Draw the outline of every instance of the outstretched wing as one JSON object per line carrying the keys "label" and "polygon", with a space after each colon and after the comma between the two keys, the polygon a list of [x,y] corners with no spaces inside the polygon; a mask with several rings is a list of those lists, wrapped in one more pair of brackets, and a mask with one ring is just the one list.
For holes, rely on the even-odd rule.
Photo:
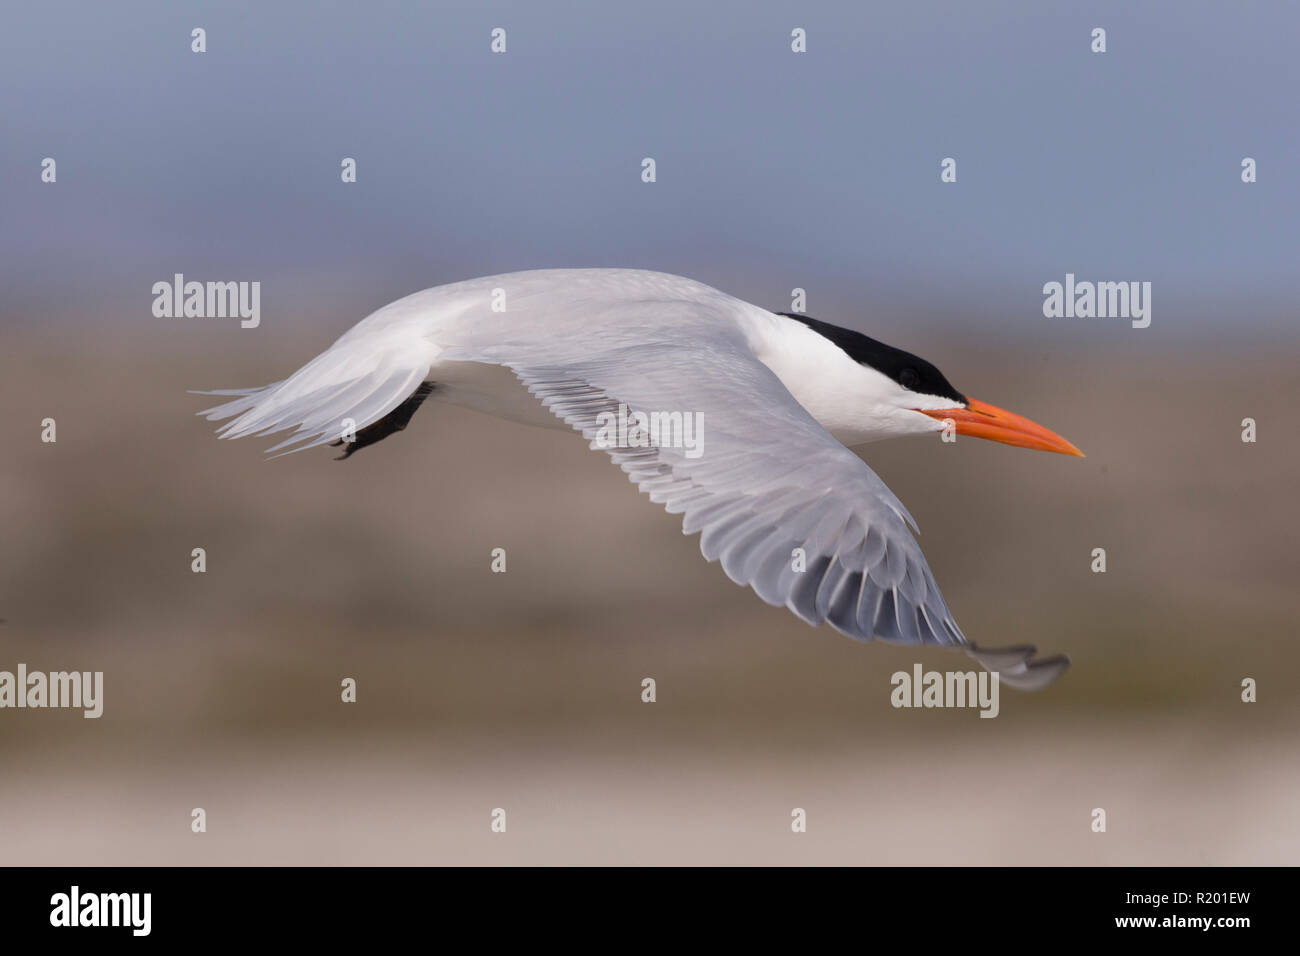
{"label": "outstretched wing", "polygon": [[[858,458],[828,435],[793,399],[766,366],[743,354],[653,356],[639,349],[613,364],[515,369],[522,382],[555,414],[605,451],[652,500],[683,516],[684,533],[701,532],[701,550],[708,561],[720,561],[727,575],[773,605],[784,605],[812,625],[827,621],[853,638],[946,645],[965,643],[906,524],[911,518],[882,481]],[[658,444],[645,447],[610,445],[610,423],[636,418],[637,413],[670,421],[697,422],[693,448],[680,447],[674,435],[657,434]]]}
{"label": "outstretched wing", "polygon": [[[517,376],[544,405],[610,456],[639,488],[671,513],[682,513],[684,533],[701,532],[701,549],[707,561],[718,561],[732,581],[752,588],[766,603],[785,606],[811,625],[825,622],[850,637],[904,644],[960,645],[1011,685],[1032,689],[1050,683],[1069,663],[1064,657],[1034,662],[1032,646],[984,652],[969,643],[958,627],[908,526],[916,527],[900,501],[862,460],[834,439],[796,402],[777,377],[741,345],[719,339],[702,348],[686,342],[670,346],[629,348],[591,361],[540,366],[512,365]],[[699,422],[695,435],[662,428],[653,443],[635,434],[629,442],[610,424],[639,418],[643,421]]]}

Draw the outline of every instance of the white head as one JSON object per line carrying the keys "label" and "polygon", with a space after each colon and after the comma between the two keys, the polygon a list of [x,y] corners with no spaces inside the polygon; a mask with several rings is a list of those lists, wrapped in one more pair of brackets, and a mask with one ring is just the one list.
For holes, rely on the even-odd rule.
{"label": "white head", "polygon": [[1002,443],[1081,456],[1081,452],[1062,437],[1026,419],[959,393],[934,365],[919,357],[861,334],[804,316],[783,313],[778,344],[759,357],[777,374],[796,399],[837,439],[849,446],[887,438],[931,433],[952,426],[956,433],[991,439]]}

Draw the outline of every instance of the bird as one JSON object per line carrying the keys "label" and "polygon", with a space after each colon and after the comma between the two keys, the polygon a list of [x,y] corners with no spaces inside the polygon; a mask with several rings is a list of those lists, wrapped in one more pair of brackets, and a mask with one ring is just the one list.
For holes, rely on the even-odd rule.
{"label": "bird", "polygon": [[1015,689],[1038,690],[1053,682],[1070,664],[1065,654],[1040,659],[1033,644],[988,649],[967,639],[953,618],[916,539],[916,524],[900,500],[853,449],[873,441],[942,431],[1082,458],[1079,448],[1039,424],[960,393],[931,362],[857,332],[797,313],[769,311],[689,278],[647,270],[579,268],[530,270],[454,282],[419,291],[377,309],[287,379],[259,387],[199,391],[224,398],[223,403],[196,413],[216,422],[221,439],[293,432],[267,451],[277,456],[322,445],[345,446],[344,459],[405,429],[421,406],[447,402],[526,424],[576,431],[613,460],[651,501],[682,517],[684,534],[699,533],[701,554],[769,605],[785,607],[811,626],[825,624],[856,640],[958,648]]}

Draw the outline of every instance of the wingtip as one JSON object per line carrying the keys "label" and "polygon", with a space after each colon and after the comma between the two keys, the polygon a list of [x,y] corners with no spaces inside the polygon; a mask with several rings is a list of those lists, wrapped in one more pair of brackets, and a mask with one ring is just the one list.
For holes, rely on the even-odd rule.
{"label": "wingtip", "polygon": [[987,670],[998,673],[1000,682],[1019,690],[1034,691],[1043,689],[1055,682],[1070,666],[1070,658],[1063,654],[1036,660],[1037,648],[1030,645],[1020,645],[1007,648],[985,649],[971,643],[965,649],[967,654]]}

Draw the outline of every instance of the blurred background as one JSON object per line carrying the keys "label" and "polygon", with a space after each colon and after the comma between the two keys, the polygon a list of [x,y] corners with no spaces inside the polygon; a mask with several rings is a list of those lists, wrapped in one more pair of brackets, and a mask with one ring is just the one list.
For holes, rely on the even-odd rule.
{"label": "blurred background", "polygon": [[[1276,864],[1300,862],[1300,649],[1297,645],[1296,254],[1296,9],[1273,3],[1096,3],[1078,10],[1017,3],[676,3],[621,9],[594,3],[49,4],[8,8],[0,35],[0,390],[0,619],[0,670],[104,670],[105,716],[87,721],[76,711],[0,711],[0,863],[807,863]],[[414,290],[481,274],[561,266],[628,266],[682,273],[777,311],[806,288],[808,313],[926,356],[963,391],[1053,427],[1089,454],[1074,460],[973,441],[884,443],[860,450],[919,520],[922,545],[959,623],[980,644],[1032,643],[1075,662],[1061,682],[1035,695],[1003,689],[1000,717],[889,706],[894,670],[967,668],[962,655],[856,643],[764,605],[699,557],[698,544],[579,439],[429,405],[405,432],[340,463],[325,449],[265,462],[266,441],[217,442],[192,390],[281,380],[373,309]],[[1065,277],[1153,283],[1152,323],[1042,317],[1042,285]],[[153,318],[153,282],[187,279],[262,282],[262,321]],[[790,834],[791,808],[808,811],[808,833]],[[340,183],[341,158],[357,159],[358,182]],[[208,833],[190,833],[191,808],[207,810]],[[1107,29],[1108,53],[1089,52],[1093,27]],[[939,160],[952,156],[959,181],[940,184]],[[494,807],[507,809],[508,833],[488,831]],[[1090,832],[1092,808],[1108,810],[1108,833]],[[357,680],[357,703],[339,703],[342,678]],[[507,30],[507,53],[488,51],[493,27]],[[1244,677],[1259,681],[1258,703],[1240,702]],[[508,573],[489,572],[495,547],[508,550]],[[1245,156],[1258,160],[1259,182],[1240,182]],[[640,702],[642,678],[657,679],[657,703]],[[45,417],[57,419],[57,444],[38,440]],[[207,30],[207,53],[190,52],[192,28]],[[790,52],[793,28],[807,30],[808,53]],[[57,183],[40,182],[42,158],[57,160]],[[658,182],[641,182],[642,158],[656,158]],[[194,547],[207,549],[207,573],[190,572]],[[1258,421],[1258,443],[1240,441],[1245,417]],[[1107,573],[1089,570],[1096,547],[1107,549]]]}

